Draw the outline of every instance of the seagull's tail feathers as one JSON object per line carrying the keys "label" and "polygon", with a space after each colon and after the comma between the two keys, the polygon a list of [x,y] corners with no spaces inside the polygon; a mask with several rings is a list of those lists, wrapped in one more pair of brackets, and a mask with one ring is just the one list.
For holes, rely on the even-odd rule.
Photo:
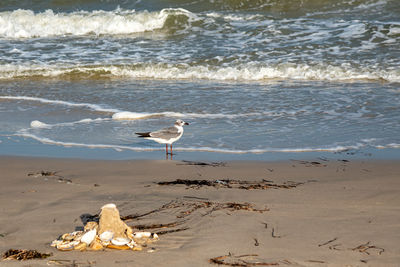
{"label": "seagull's tail feathers", "polygon": [[150,132],[146,132],[142,133],[134,133],[138,135],[138,137],[143,137],[141,138],[147,137],[151,137],[150,134]]}

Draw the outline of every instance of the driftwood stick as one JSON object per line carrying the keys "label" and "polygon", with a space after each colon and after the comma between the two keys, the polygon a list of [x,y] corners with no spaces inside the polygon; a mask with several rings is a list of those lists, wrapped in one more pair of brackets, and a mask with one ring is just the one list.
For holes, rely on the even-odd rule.
{"label": "driftwood stick", "polygon": [[324,243],[318,245],[319,247],[324,246],[337,240],[339,238],[336,237]]}

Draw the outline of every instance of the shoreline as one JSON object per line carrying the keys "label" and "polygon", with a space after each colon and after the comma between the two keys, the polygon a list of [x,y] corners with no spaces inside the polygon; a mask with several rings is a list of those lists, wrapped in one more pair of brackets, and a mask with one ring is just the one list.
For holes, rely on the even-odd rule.
{"label": "shoreline", "polygon": [[[37,141],[19,137],[0,137],[0,144],[2,148],[0,152],[0,156],[10,156],[47,158],[97,160],[166,160],[164,146],[155,147],[153,151],[133,151],[124,149],[118,150],[111,148],[98,148],[66,146],[42,143]],[[320,150],[314,151],[276,151],[257,153],[235,153],[207,151],[187,151],[176,148],[173,160],[213,161],[284,161],[292,159],[307,160],[318,158],[337,159],[345,158],[351,160],[400,160],[399,148],[384,148],[386,149],[371,148],[351,149],[340,151],[324,151]]]}
{"label": "shoreline", "polygon": [[[55,260],[66,260],[65,265],[75,262],[80,266],[215,266],[208,261],[212,259],[233,262],[240,260],[265,262],[291,266],[395,266],[400,260],[398,244],[400,240],[399,226],[400,216],[400,160],[336,160],[238,161],[226,161],[219,165],[205,165],[194,162],[155,160],[90,160],[0,156],[1,181],[0,198],[0,250],[3,254],[8,249],[35,249],[43,253],[54,253],[49,259],[25,261],[1,261],[3,266],[22,266],[28,264],[39,266],[53,265]],[[152,227],[153,232],[168,230],[182,230],[160,235],[161,239],[142,251],[120,251],[110,250],[94,252],[62,252],[50,247],[49,243],[63,233],[71,232],[83,226],[83,217],[97,214],[102,206],[108,203],[115,203],[123,216],[151,213],[134,220],[127,221],[129,226],[163,224],[169,224],[174,226],[158,229]],[[224,178],[248,184],[252,182],[269,183],[269,187],[262,189],[245,189],[224,187]],[[216,185],[158,185],[157,182],[170,182],[177,179],[218,181]],[[227,203],[248,204],[252,207],[244,210],[228,209]],[[291,188],[275,187],[271,185],[298,184]],[[248,258],[235,257],[249,254],[259,255]],[[173,207],[161,209],[168,203],[174,203]],[[211,203],[213,208],[204,207],[204,202]]]}

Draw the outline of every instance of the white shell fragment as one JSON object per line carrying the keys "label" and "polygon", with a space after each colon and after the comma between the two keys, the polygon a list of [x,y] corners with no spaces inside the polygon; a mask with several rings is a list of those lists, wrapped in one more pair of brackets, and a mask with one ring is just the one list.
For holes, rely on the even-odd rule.
{"label": "white shell fragment", "polygon": [[134,238],[149,238],[158,239],[158,235],[156,233],[146,232],[136,232],[133,234]]}
{"label": "white shell fragment", "polygon": [[96,236],[96,232],[98,232],[94,229],[92,230],[91,230],[87,232],[82,236],[80,241],[83,243],[87,243],[85,244],[90,245],[92,243]]}
{"label": "white shell fragment", "polygon": [[106,231],[102,233],[102,235],[101,233],[99,237],[102,242],[107,242],[111,241],[114,235],[112,231]]}
{"label": "white shell fragment", "polygon": [[123,238],[119,237],[118,238],[112,239],[111,242],[113,245],[119,246],[123,246],[126,245],[131,242],[131,240],[127,238]]}
{"label": "white shell fragment", "polygon": [[151,236],[151,232],[135,232],[134,234],[134,238],[142,238],[144,237],[149,238]]}
{"label": "white shell fragment", "polygon": [[58,243],[56,246],[57,249],[62,250],[71,250],[80,243],[79,241],[75,241],[67,242],[63,241],[65,242]]}

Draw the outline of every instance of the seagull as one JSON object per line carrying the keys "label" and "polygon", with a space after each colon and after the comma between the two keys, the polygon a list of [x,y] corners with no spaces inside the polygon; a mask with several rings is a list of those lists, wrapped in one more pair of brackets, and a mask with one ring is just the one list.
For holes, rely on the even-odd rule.
{"label": "seagull", "polygon": [[157,131],[151,132],[135,133],[139,137],[155,141],[156,142],[162,144],[166,144],[166,154],[168,154],[168,143],[170,146],[170,153],[172,156],[172,143],[180,139],[184,132],[183,127],[184,125],[188,125],[190,124],[179,119],[175,122],[174,126],[165,128],[162,129]]}

